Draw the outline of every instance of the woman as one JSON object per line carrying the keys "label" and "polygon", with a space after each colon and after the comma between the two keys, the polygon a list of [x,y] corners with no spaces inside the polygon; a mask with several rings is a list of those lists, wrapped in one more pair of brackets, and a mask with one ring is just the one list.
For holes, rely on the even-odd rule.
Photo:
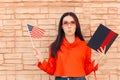
{"label": "woman", "polygon": [[39,53],[37,49],[33,49],[35,50],[35,56],[39,59],[38,66],[41,70],[43,70],[49,74],[53,75],[55,76],[55,80],[86,80],[85,76],[89,74],[93,71],[96,71],[98,68],[98,64],[99,60],[103,57],[104,53],[104,51],[101,47],[101,52],[98,50],[100,57],[93,61],[91,61],[91,50],[87,45],[87,44],[84,40],[83,36],[82,36],[79,22],[77,17],[74,13],[70,12],[67,12],[63,14],[60,20],[59,25],[58,34],[56,40],[51,44],[50,48],[48,61],[44,60],[42,56],[37,53]]}

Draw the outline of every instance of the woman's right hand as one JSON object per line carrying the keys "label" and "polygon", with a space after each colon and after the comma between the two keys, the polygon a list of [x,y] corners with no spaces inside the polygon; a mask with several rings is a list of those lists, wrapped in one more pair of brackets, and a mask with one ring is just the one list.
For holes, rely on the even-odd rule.
{"label": "woman's right hand", "polygon": [[39,50],[35,48],[33,48],[34,54],[37,59],[41,62],[43,62],[44,59]]}

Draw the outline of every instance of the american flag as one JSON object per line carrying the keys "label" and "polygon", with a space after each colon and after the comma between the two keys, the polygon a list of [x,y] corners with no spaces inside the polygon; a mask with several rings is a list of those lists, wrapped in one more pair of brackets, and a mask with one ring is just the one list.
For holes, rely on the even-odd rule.
{"label": "american flag", "polygon": [[44,34],[45,30],[41,29],[42,28],[37,27],[27,24],[28,29],[32,38],[41,38]]}

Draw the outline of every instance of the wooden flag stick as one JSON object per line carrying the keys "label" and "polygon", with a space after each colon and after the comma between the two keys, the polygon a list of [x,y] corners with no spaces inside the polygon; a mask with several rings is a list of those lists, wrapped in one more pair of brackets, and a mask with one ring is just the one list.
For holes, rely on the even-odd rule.
{"label": "wooden flag stick", "polygon": [[32,38],[27,26],[26,25],[28,33],[30,37],[31,43],[33,48],[35,48],[35,46],[34,46]]}

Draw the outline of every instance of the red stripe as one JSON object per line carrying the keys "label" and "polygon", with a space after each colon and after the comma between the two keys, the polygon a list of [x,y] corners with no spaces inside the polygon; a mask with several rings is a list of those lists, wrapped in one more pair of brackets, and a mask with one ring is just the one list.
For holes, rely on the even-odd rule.
{"label": "red stripe", "polygon": [[[115,34],[113,31],[110,31],[106,38],[105,38],[103,42],[100,46],[100,47],[104,48],[106,45],[106,48],[108,44],[111,39]],[[99,49],[100,51],[100,48]]]}

